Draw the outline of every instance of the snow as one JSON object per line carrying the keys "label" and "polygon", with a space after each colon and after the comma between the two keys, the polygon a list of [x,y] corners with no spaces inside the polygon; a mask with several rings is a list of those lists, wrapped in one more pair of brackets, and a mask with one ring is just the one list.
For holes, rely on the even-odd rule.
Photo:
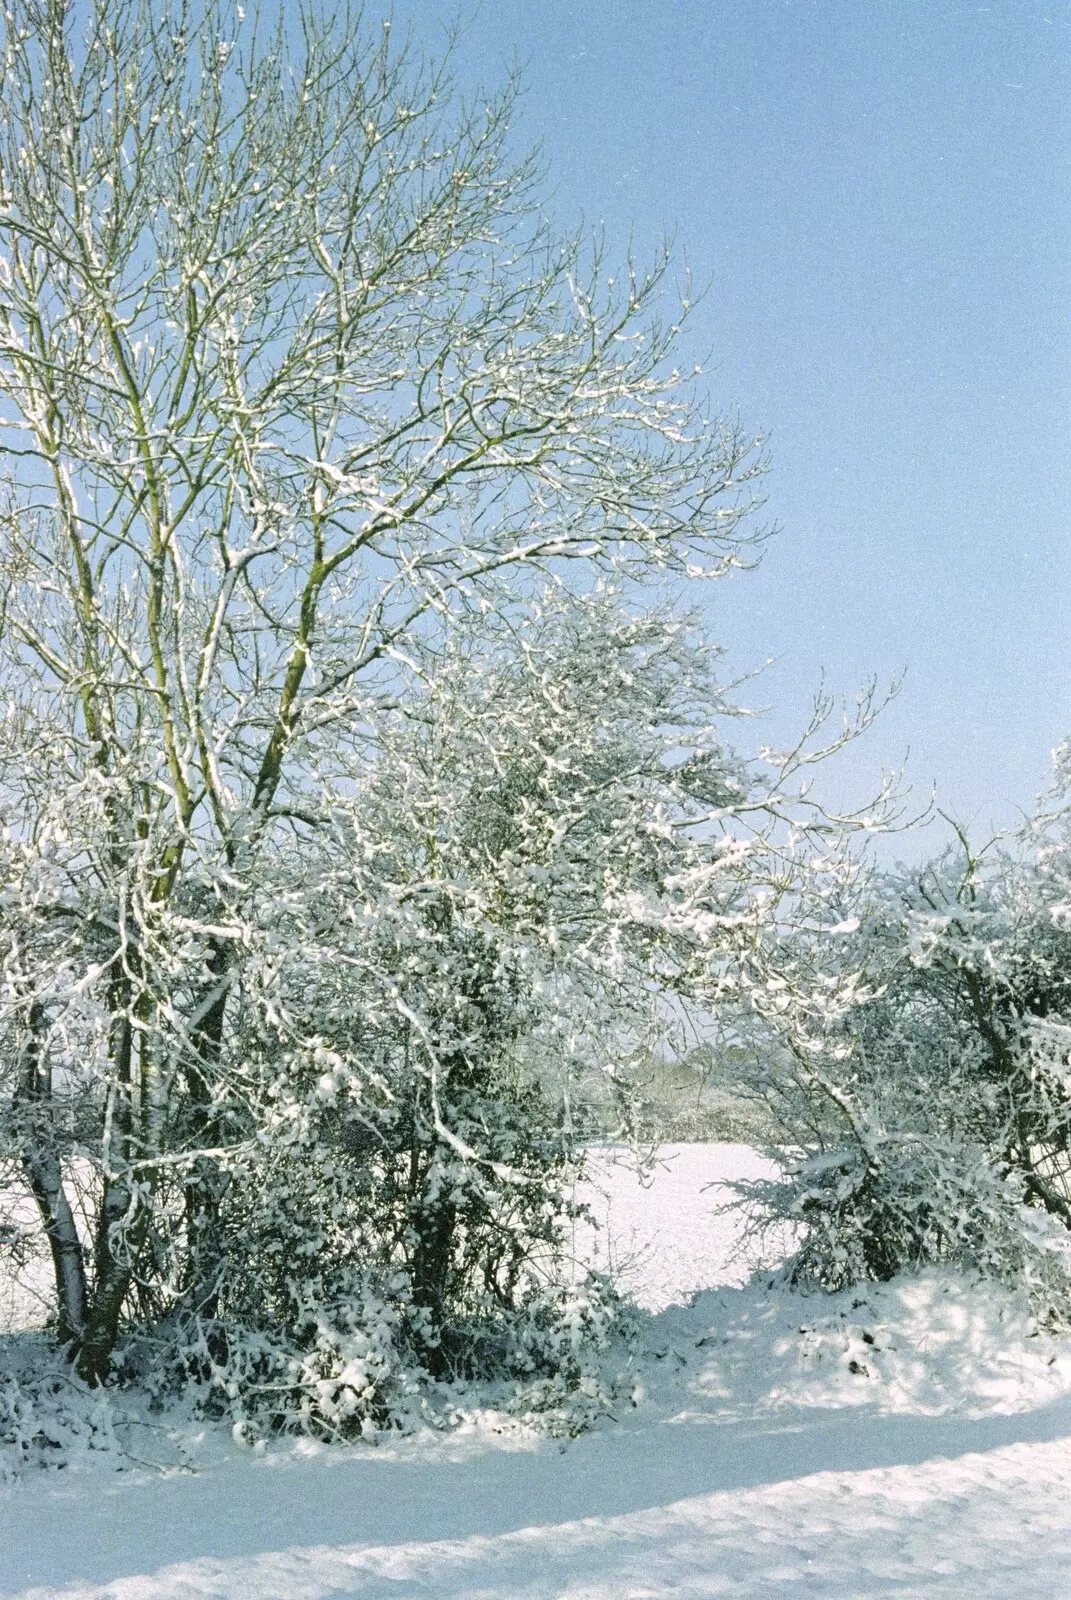
{"label": "snow", "polygon": [[1054,1596],[1071,1594],[1071,1345],[1037,1328],[1016,1296],[951,1273],[929,1273],[836,1296],[802,1296],[763,1274],[750,1276],[738,1220],[719,1210],[724,1182],[766,1171],[759,1157],[740,1146],[668,1146],[643,1184],[612,1150],[598,1160],[588,1194],[601,1227],[576,1238],[591,1259],[613,1265],[652,1314],[642,1325],[632,1400],[578,1440],[551,1440],[497,1413],[473,1409],[458,1431],[344,1449],[289,1442],[256,1454],[217,1430],[129,1413],[115,1425],[129,1453],[29,1478],[0,1496],[0,1595],[46,1600],[61,1594],[105,1600],[201,1600],[208,1596],[287,1600],[350,1595],[375,1600],[603,1600],[663,1596]]}
{"label": "snow", "polygon": [[[591,1212],[596,1228],[577,1230],[576,1251],[586,1263],[612,1275],[619,1288],[647,1310],[658,1311],[713,1285],[744,1284],[757,1262],[743,1239],[739,1210],[725,1206],[732,1197],[725,1184],[776,1176],[775,1166],[744,1144],[667,1144],[659,1148],[650,1170],[637,1178],[634,1157],[629,1149],[608,1147],[590,1162],[589,1179],[577,1194]],[[782,1260],[792,1242],[785,1233],[764,1242],[771,1261]]]}

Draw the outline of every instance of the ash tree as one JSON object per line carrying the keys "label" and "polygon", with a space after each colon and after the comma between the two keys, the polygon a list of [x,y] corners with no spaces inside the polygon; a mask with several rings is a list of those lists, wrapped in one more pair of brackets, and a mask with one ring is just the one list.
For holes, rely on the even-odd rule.
{"label": "ash tree", "polygon": [[[225,1360],[228,1320],[302,1323],[310,1349],[327,1338],[317,1309],[378,1265],[427,1364],[442,1366],[447,1325],[524,1296],[522,1262],[553,1246],[568,1140],[538,1063],[596,1057],[612,1013],[620,1041],[667,1014],[658,990],[719,994],[732,950],[775,904],[786,879],[768,852],[806,752],[792,751],[763,778],[733,763],[713,726],[725,700],[671,612],[644,621],[645,593],[720,575],[743,558],[761,458],[735,425],[713,417],[671,363],[684,305],[665,318],[668,259],[611,275],[591,245],[555,236],[540,214],[536,165],[508,154],[511,96],[462,102],[444,74],[354,17],[250,15],[213,0],[12,0],[3,20],[0,152],[0,450],[8,467],[0,517],[3,612],[0,632],[4,1150],[36,1200],[55,1263],[59,1332],[91,1382],[107,1377],[123,1322],[196,1324],[210,1365]],[[93,1238],[81,1237],[70,1187],[79,1174]]]}

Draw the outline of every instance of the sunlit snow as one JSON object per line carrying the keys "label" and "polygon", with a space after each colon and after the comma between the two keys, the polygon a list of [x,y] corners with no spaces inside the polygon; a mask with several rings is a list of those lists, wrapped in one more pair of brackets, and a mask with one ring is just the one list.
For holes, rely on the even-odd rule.
{"label": "sunlit snow", "polygon": [[0,1493],[0,1594],[45,1600],[61,1594],[119,1600],[237,1597],[296,1600],[345,1595],[397,1600],[611,1600],[663,1596],[1056,1596],[1071,1592],[1071,1346],[1036,1327],[1017,1298],[954,1274],[931,1273],[832,1297],[794,1293],[751,1271],[717,1182],[762,1174],[763,1162],[741,1146],[666,1146],[643,1182],[611,1151],[595,1162],[589,1195],[599,1228],[576,1239],[600,1265],[611,1265],[653,1314],[643,1328],[631,1401],[578,1440],[548,1440],[493,1413],[472,1412],[458,1431],[345,1450],[291,1442],[255,1455],[214,1430],[130,1419],[127,1469],[42,1474]]}

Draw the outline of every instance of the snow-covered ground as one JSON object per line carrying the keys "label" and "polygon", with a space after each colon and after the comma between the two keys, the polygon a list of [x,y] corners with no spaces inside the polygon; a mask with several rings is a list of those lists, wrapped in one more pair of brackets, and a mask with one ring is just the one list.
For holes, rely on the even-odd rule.
{"label": "snow-covered ground", "polygon": [[1071,1596],[1071,1344],[1048,1337],[1014,1298],[951,1274],[931,1274],[835,1297],[798,1295],[748,1273],[715,1181],[760,1172],[758,1157],[739,1146],[672,1146],[645,1185],[609,1155],[595,1176],[593,1207],[605,1226],[576,1243],[601,1263],[612,1262],[653,1315],[644,1328],[631,1399],[591,1433],[570,1442],[543,1438],[500,1416],[474,1414],[460,1431],[344,1450],[290,1443],[256,1454],[207,1429],[176,1440],[132,1418],[126,1460],[36,1476],[0,1496],[0,1595],[42,1599],[64,1593],[110,1600],[203,1600],[204,1596],[288,1600],[351,1595],[370,1600],[608,1600],[628,1597]]}

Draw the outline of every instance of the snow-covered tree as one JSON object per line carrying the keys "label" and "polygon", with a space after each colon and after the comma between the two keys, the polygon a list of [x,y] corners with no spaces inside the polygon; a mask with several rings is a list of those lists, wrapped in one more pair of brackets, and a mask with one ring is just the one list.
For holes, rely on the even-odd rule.
{"label": "snow-covered tree", "polygon": [[[597,255],[549,236],[531,199],[532,168],[505,155],[509,101],[465,105],[444,95],[444,78],[379,37],[309,14],[272,29],[211,0],[199,5],[15,0],[4,20],[0,173],[0,445],[11,468],[3,507],[3,627],[6,986],[12,1094],[61,1275],[63,1330],[79,1333],[83,1373],[101,1377],[153,1235],[157,1193],[182,1177],[188,1303],[212,1311],[219,1265],[220,1153],[230,1138],[215,1088],[268,860],[286,858],[319,785],[322,749],[364,753],[384,710],[405,697],[417,655],[449,634],[455,616],[496,606],[507,574],[542,571],[699,574],[735,561],[757,459],[733,426],[707,421],[667,359],[677,327],[653,318],[665,266],[608,281]],[[100,1119],[91,1148],[99,1185],[92,1269],[86,1286],[50,1140],[71,1143],[81,1114]]]}
{"label": "snow-covered tree", "polygon": [[[237,1371],[229,1328],[279,1329],[284,1343],[242,1369],[278,1393],[280,1362],[325,1416],[337,1370],[369,1372],[368,1322],[390,1327],[434,1370],[465,1359],[489,1306],[515,1312],[559,1246],[573,1077],[738,989],[739,953],[768,934],[804,853],[822,858],[821,818],[789,791],[816,751],[810,743],[746,771],[724,749],[715,659],[663,597],[740,563],[761,459],[736,426],[714,419],[671,360],[686,302],[663,320],[667,263],[608,276],[597,249],[555,237],[540,217],[531,162],[511,162],[506,146],[510,99],[461,103],[443,74],[345,18],[244,16],[219,0],[12,0],[3,24],[0,159],[0,447],[9,468],[0,518],[3,1140],[37,1203],[55,1259],[59,1328],[89,1380],[107,1376],[123,1318],[195,1329],[208,1369]],[[94,1238],[84,1247],[69,1189],[77,1172]]]}

